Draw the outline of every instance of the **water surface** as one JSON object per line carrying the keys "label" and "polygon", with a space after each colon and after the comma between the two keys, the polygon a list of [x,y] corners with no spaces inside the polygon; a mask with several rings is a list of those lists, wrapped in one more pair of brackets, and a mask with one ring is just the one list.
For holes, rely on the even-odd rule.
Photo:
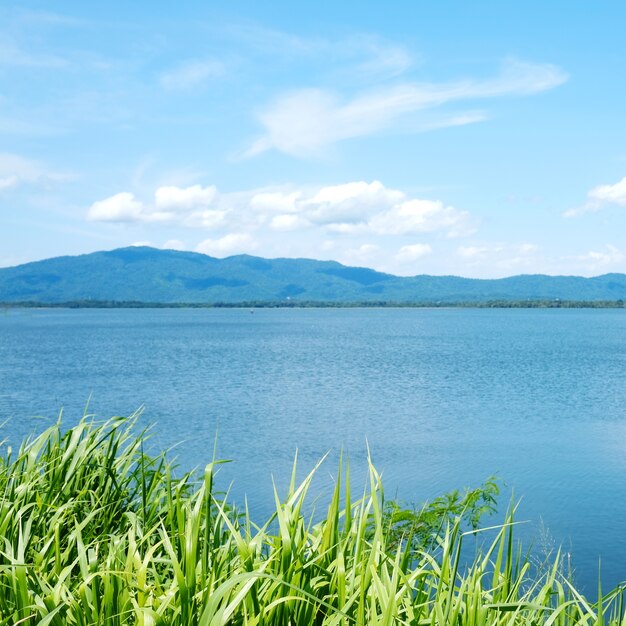
{"label": "water surface", "polygon": [[3,431],[13,442],[53,421],[62,407],[68,423],[81,417],[89,398],[89,410],[102,418],[145,407],[141,423],[155,423],[154,445],[164,448],[179,443],[174,452],[183,468],[202,467],[211,457],[217,431],[219,457],[234,459],[221,473],[224,486],[233,479],[233,496],[241,502],[245,494],[252,509],[260,516],[272,507],[271,475],[283,488],[297,447],[302,472],[329,450],[335,455],[322,469],[322,483],[334,472],[337,452],[342,448],[349,454],[355,477],[362,480],[368,441],[377,467],[382,470],[387,493],[412,501],[432,498],[449,489],[476,484],[497,473],[522,501],[518,517],[531,520],[521,533],[539,543],[562,544],[572,552],[579,582],[592,589],[601,555],[604,582],[609,586],[626,577],[626,315],[620,310],[357,309],[211,309],[123,310],[12,310],[0,315],[0,418],[10,418]]}

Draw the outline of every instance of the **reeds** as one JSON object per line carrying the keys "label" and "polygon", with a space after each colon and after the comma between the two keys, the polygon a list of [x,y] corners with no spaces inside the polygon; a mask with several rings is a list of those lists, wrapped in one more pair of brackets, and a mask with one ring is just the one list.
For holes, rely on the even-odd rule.
{"label": "reeds", "polygon": [[347,470],[339,469],[333,494],[323,520],[304,516],[304,503],[316,468],[298,485],[294,473],[286,498],[276,498],[274,515],[261,526],[255,525],[247,512],[236,512],[214,488],[215,462],[209,463],[200,479],[189,474],[177,478],[165,456],[150,456],[143,452],[143,434],[135,435],[135,418],[96,423],[87,419],[65,432],[59,423],[22,445],[17,453],[7,449],[0,462],[0,625],[167,625],[202,626],[232,624],[255,626],[310,625],[486,625],[543,624],[550,626],[621,624],[624,620],[623,594],[620,588],[590,604],[561,573],[558,554],[549,568],[539,573],[515,545],[511,514],[501,526],[480,532],[492,537],[486,548],[467,564],[460,556],[467,534],[460,517],[445,521],[428,542],[416,542],[409,524],[399,538],[384,501],[380,476],[370,463],[368,484],[362,496],[354,499]]}

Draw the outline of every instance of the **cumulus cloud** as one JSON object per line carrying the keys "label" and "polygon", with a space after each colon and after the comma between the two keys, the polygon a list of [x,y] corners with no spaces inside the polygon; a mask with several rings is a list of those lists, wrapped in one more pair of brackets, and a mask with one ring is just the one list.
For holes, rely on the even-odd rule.
{"label": "cumulus cloud", "polygon": [[188,60],[160,76],[159,82],[164,89],[171,91],[180,91],[189,90],[200,85],[209,79],[221,76],[225,70],[224,65],[216,59],[209,58],[207,59],[198,59]]}
{"label": "cumulus cloud", "polygon": [[466,259],[474,259],[484,257],[491,251],[498,252],[503,248],[498,247],[491,249],[485,246],[459,246],[457,249],[457,254],[462,257]]}
{"label": "cumulus cloud", "polygon": [[402,263],[408,263],[413,262],[423,257],[432,253],[432,248],[429,244],[417,243],[404,246],[400,248],[395,256],[396,260]]}
{"label": "cumulus cloud", "polygon": [[215,186],[202,187],[201,185],[194,185],[186,188],[182,188],[174,186],[165,186],[158,188],[155,192],[155,206],[157,210],[164,211],[187,211],[207,207],[211,205],[217,194],[217,190]]}
{"label": "cumulus cloud", "polygon": [[349,248],[340,253],[339,259],[346,264],[372,266],[377,265],[377,261],[380,257],[382,252],[380,246],[370,243],[366,243],[353,248]]}
{"label": "cumulus cloud", "polygon": [[375,181],[369,183],[360,181],[333,186],[323,187],[308,200],[304,202],[303,207],[311,221],[323,224],[339,224],[363,222],[368,215],[377,210],[383,209],[405,198],[403,193],[399,191],[385,188],[381,182]]}
{"label": "cumulus cloud", "polygon": [[273,192],[262,192],[254,194],[250,200],[250,207],[260,212],[279,212],[284,213],[297,212],[299,209],[296,203],[301,199],[302,195],[301,191],[287,192],[275,191]]}
{"label": "cumulus cloud", "polygon": [[181,225],[191,228],[199,228],[209,230],[215,229],[225,224],[230,211],[226,210],[209,209],[207,210],[203,210],[188,212],[190,213],[182,218]]}
{"label": "cumulus cloud", "polygon": [[569,218],[576,217],[591,212],[598,212],[608,205],[626,206],[626,176],[614,184],[606,184],[597,186],[590,190],[587,195],[587,201],[583,206],[567,210],[563,214],[564,217]]}
{"label": "cumulus cloud", "polygon": [[194,185],[186,188],[171,186],[157,188],[152,203],[139,201],[132,193],[124,192],[94,203],[88,211],[89,221],[160,223],[207,230],[230,229],[253,231],[266,228],[270,231],[292,231],[306,229],[317,229],[346,236],[406,236],[424,233],[436,233],[449,237],[466,236],[476,229],[475,221],[468,212],[445,204],[441,201],[413,198],[399,190],[385,187],[380,181],[356,181],[348,183],[307,189],[244,191],[220,195],[215,186]]}
{"label": "cumulus cloud", "polygon": [[600,185],[591,190],[588,195],[590,199],[594,200],[600,203],[606,203],[617,204],[621,206],[626,205],[626,176],[618,182],[612,185]]}
{"label": "cumulus cloud", "polygon": [[456,237],[470,234],[476,229],[471,223],[469,212],[461,211],[451,206],[446,206],[440,201],[416,199],[410,199],[375,215],[370,221],[369,225],[371,230],[377,234],[402,235],[438,231],[445,231],[449,237]]}
{"label": "cumulus cloud", "polygon": [[[215,186],[198,184],[186,187],[159,187],[144,199],[126,191],[93,203],[87,213],[87,219],[93,222],[133,223],[151,228],[150,235],[146,230],[146,238],[156,237],[155,232],[168,232],[163,238],[178,236],[177,228],[209,232],[196,248],[200,252],[218,257],[258,251],[264,255],[303,256],[333,258],[345,263],[363,265],[394,273],[415,272],[414,263],[433,254],[432,240],[436,238],[445,249],[445,240],[467,235],[475,230],[478,221],[469,213],[438,200],[419,198],[374,180],[313,187],[282,187],[220,193]],[[168,248],[193,249],[195,245],[188,246],[173,238],[164,245]],[[521,254],[531,249],[520,248]]]}
{"label": "cumulus cloud", "polygon": [[117,222],[127,222],[140,221],[143,215],[144,207],[142,203],[135,198],[134,194],[127,192],[121,192],[103,200],[95,202],[92,204],[87,214],[88,221]]}
{"label": "cumulus cloud", "polygon": [[222,223],[225,215],[226,211],[209,208],[217,196],[217,189],[213,186],[194,185],[186,188],[171,186],[158,187],[154,194],[154,202],[150,204],[140,201],[131,192],[122,192],[100,201],[94,202],[88,210],[87,217],[88,221],[119,222],[168,223],[179,223],[192,227],[212,228]]}
{"label": "cumulus cloud", "polygon": [[621,262],[624,261],[625,257],[623,253],[615,246],[608,243],[603,251],[590,251],[585,254],[578,257],[578,260],[584,262],[589,271],[598,271]]}
{"label": "cumulus cloud", "polygon": [[290,231],[299,230],[310,226],[310,222],[305,218],[299,215],[289,214],[281,214],[273,216],[268,227],[275,231]]}
{"label": "cumulus cloud", "polygon": [[252,237],[246,233],[230,233],[220,238],[214,239],[207,239],[203,241],[197,246],[196,251],[212,256],[221,257],[242,253],[250,252],[256,248],[256,244]]}
{"label": "cumulus cloud", "polygon": [[487,245],[469,245],[457,247],[456,253],[463,261],[468,268],[479,268],[484,267],[492,270],[499,270],[506,273],[526,271],[538,265],[539,246],[527,242],[522,244],[499,243],[491,243]]}
{"label": "cumulus cloud", "polygon": [[186,244],[182,241],[175,239],[170,239],[163,243],[162,247],[163,249],[176,250],[182,251],[187,250]]}
{"label": "cumulus cloud", "polygon": [[[266,132],[246,150],[245,156],[250,157],[272,149],[296,156],[316,155],[328,146],[339,141],[380,132],[390,127],[403,116],[422,110],[434,108],[452,102],[517,95],[522,96],[534,94],[558,86],[567,80],[566,73],[554,65],[529,63],[507,59],[503,64],[500,73],[491,79],[483,80],[471,79],[445,83],[405,83],[344,98],[335,93],[322,89],[304,89],[284,94],[258,114],[258,119]],[[444,118],[438,122],[437,126],[456,125],[475,122],[485,117],[474,114],[457,114],[449,116],[449,125]]]}
{"label": "cumulus cloud", "polygon": [[280,223],[293,228],[305,227],[308,223],[320,226],[333,233],[348,235],[404,235],[440,231],[451,237],[461,236],[474,232],[475,226],[468,212],[462,211],[438,201],[410,198],[402,191],[385,187],[380,181],[357,181],[343,184],[323,187],[307,195],[303,192],[273,196],[280,206],[288,205],[293,217],[279,216],[272,219],[272,224]]}

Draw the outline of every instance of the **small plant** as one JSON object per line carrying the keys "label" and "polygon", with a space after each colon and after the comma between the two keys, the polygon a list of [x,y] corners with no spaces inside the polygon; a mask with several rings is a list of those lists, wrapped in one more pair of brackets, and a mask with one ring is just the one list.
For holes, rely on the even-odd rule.
{"label": "small plant", "polygon": [[491,515],[497,512],[497,498],[500,492],[496,477],[489,477],[480,487],[472,489],[466,488],[463,492],[453,490],[429,502],[418,505],[406,505],[397,500],[385,501],[383,509],[383,522],[386,528],[387,540],[391,548],[407,541],[412,551],[417,552],[418,550],[435,546],[447,527],[455,523],[457,519],[464,525],[476,531],[484,515]]}

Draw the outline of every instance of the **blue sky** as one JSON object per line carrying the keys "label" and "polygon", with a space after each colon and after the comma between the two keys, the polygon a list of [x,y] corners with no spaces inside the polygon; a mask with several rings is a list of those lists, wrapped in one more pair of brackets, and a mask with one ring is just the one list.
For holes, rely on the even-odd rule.
{"label": "blue sky", "polygon": [[220,257],[232,254],[324,258],[406,275],[423,273],[489,277],[526,273],[593,275],[626,271],[626,40],[626,5],[620,2],[351,2],[120,2],[24,1],[0,4],[0,266],[139,243],[199,251]]}

